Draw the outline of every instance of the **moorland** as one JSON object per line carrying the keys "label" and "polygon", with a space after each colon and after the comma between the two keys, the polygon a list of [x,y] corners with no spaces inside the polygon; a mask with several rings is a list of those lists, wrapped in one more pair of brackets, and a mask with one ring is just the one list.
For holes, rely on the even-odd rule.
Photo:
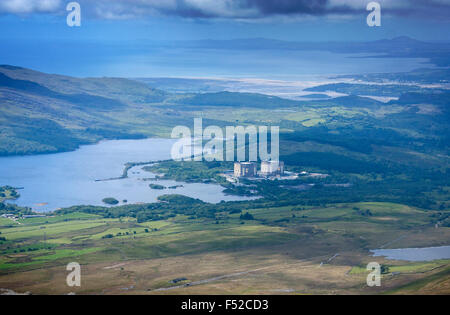
{"label": "moorland", "polygon": [[[181,182],[199,182],[212,181],[221,184],[228,194],[255,195],[259,199],[212,204],[175,194],[162,195],[156,203],[101,206],[76,205],[37,217],[22,217],[32,213],[31,209],[14,205],[14,199],[20,198],[20,188],[6,186],[0,189],[0,214],[13,214],[17,219],[0,217],[0,287],[22,293],[61,294],[73,292],[84,294],[168,294],[187,293],[254,294],[369,294],[373,293],[418,294],[450,293],[450,260],[415,262],[389,260],[371,255],[373,249],[441,246],[449,245],[450,236],[449,89],[447,68],[420,69],[407,73],[372,74],[335,78],[337,83],[314,86],[308,90],[317,97],[309,101],[255,93],[240,93],[228,91],[173,93],[172,80],[159,79],[166,90],[151,87],[158,79],[139,80],[116,78],[78,78],[43,73],[14,66],[0,66],[0,156],[12,156],[64,152],[105,139],[139,139],[151,137],[169,137],[173,127],[179,125],[192,126],[194,118],[202,117],[205,125],[227,126],[231,124],[280,126],[280,153],[288,171],[324,173],[330,176],[317,178],[302,176],[294,180],[242,182],[238,186],[228,182],[219,174],[233,168],[228,162],[186,162],[164,161],[150,166],[131,160],[129,165],[139,165],[144,169]],[[83,279],[81,288],[67,288],[65,264],[77,260],[82,266]],[[374,288],[366,286],[367,263],[375,260],[383,265],[383,286]],[[330,99],[325,95],[329,91],[344,94]],[[196,79],[184,79],[183,84],[197,85]],[[157,181],[151,184],[155,190],[160,188]],[[434,56],[440,64],[443,57]]]}

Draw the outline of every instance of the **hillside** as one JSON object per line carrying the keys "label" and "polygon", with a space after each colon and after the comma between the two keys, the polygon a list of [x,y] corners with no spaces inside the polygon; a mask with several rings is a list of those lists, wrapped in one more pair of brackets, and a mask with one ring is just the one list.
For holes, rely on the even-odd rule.
{"label": "hillside", "polygon": [[174,95],[155,89],[144,83],[132,80],[117,78],[79,78],[43,73],[19,67],[5,65],[0,67],[0,122],[2,127],[0,135],[0,155],[17,155],[61,152],[76,149],[79,145],[93,143],[102,139],[124,139],[157,136],[168,136],[172,127],[180,124],[191,125],[195,113],[181,114],[185,110],[191,111],[197,108],[212,107],[243,107],[268,108],[297,106],[299,102],[258,94],[245,94],[225,92],[205,94]]}
{"label": "hillside", "polygon": [[180,124],[191,125],[194,113],[187,116],[180,113],[186,108],[208,107],[213,106],[270,108],[284,106],[296,106],[296,102],[259,94],[243,94],[226,92],[209,94],[172,95],[163,91],[151,88],[147,84],[132,80],[117,78],[77,78],[43,73],[14,66],[0,66],[0,122],[2,127],[0,135],[0,155],[16,155],[60,152],[76,149],[79,145],[93,143],[102,139],[124,139],[157,136],[168,136],[172,127]]}
{"label": "hillside", "polygon": [[216,92],[218,93],[210,93],[189,95],[176,101],[178,104],[194,106],[235,107],[243,107],[266,108],[293,107],[298,106],[299,102],[285,99],[273,96],[251,93]]}
{"label": "hillside", "polygon": [[154,89],[145,84],[132,80],[120,78],[78,78],[53,74],[48,74],[24,68],[6,65],[2,65],[0,68],[1,73],[13,79],[30,81],[55,92],[66,94],[86,94],[100,96],[107,98],[116,99],[121,101],[139,104],[146,103],[156,103],[164,100],[167,93],[160,90]]}
{"label": "hillside", "polygon": [[[64,76],[47,74],[13,66],[0,66],[0,120],[2,127],[0,135],[0,155],[7,155],[48,153],[73,150],[82,144],[93,143],[102,139],[117,139],[140,138],[154,136],[153,131],[159,132],[163,126],[167,126],[167,122],[157,117],[162,116],[156,111],[151,109],[151,105],[160,103],[167,97],[167,93],[151,88],[145,84],[130,80],[115,78],[89,78],[83,79]],[[153,124],[149,125],[150,120]]]}
{"label": "hillside", "polygon": [[[446,149],[448,112],[448,91],[440,89],[422,89],[416,86],[406,85],[388,86],[387,90],[377,85],[347,84],[314,87],[311,91],[332,90],[346,92],[351,95],[328,100],[294,101],[264,94],[227,92],[174,94],[155,89],[143,82],[117,78],[78,78],[49,74],[12,66],[0,66],[0,155],[12,155],[46,153],[74,150],[81,144],[93,143],[103,139],[125,139],[158,136],[169,136],[172,128],[178,125],[192,126],[194,117],[204,116],[205,123],[224,126],[237,121],[255,124],[278,123],[288,139],[292,138],[292,132],[303,141],[315,139],[323,143],[337,143],[343,147],[370,152],[373,145],[408,145],[409,149],[429,153]],[[383,103],[360,95],[387,95],[398,95],[400,100]],[[318,126],[325,125],[330,130],[324,133]],[[351,144],[351,139],[359,139],[359,144]],[[445,75],[442,80],[449,79]]]}

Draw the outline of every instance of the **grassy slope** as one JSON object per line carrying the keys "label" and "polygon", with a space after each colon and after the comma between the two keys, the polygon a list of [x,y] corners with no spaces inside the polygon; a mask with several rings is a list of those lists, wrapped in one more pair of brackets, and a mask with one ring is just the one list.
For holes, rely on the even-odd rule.
{"label": "grassy slope", "polygon": [[[366,274],[361,267],[374,260],[368,253],[368,249],[375,248],[406,235],[389,246],[394,247],[408,246],[412,243],[421,246],[441,245],[443,239],[450,237],[450,228],[442,228],[438,231],[428,226],[428,212],[396,204],[376,203],[344,204],[326,208],[309,208],[300,212],[289,207],[250,210],[257,220],[241,223],[238,214],[226,216],[217,224],[214,220],[202,219],[190,220],[181,215],[164,221],[147,222],[139,224],[133,219],[104,219],[83,214],[72,214],[46,219],[23,219],[20,226],[2,227],[0,231],[9,241],[0,245],[0,287],[10,288],[20,292],[30,290],[34,293],[65,293],[66,289],[63,284],[65,277],[59,270],[68,262],[77,261],[83,264],[83,285],[77,293],[97,293],[101,292],[118,293],[120,287],[133,287],[129,293],[144,293],[148,290],[171,286],[169,280],[185,276],[190,281],[213,278],[217,276],[258,269],[255,275],[236,276],[172,292],[197,293],[253,293],[264,294],[273,289],[290,289],[292,293],[331,293],[335,290],[342,293],[371,293],[370,289],[364,286]],[[449,267],[448,261],[421,264],[391,261],[387,262],[382,258],[375,258],[381,263],[386,264],[401,275],[383,278],[385,285],[376,292],[381,293],[402,287],[408,282],[427,278],[437,268]],[[434,293],[448,293],[448,272],[432,279],[447,284]],[[354,207],[367,208],[372,211],[374,217],[364,217],[355,212]],[[43,279],[36,285],[35,278],[51,272],[53,277]],[[331,258],[336,252],[340,255],[319,269],[319,264]],[[411,293],[422,286],[410,286],[407,291]],[[114,235],[113,239],[103,239],[106,234]],[[163,265],[172,266],[170,273]],[[309,279],[314,269],[315,280]],[[192,268],[197,264],[203,268]]]}

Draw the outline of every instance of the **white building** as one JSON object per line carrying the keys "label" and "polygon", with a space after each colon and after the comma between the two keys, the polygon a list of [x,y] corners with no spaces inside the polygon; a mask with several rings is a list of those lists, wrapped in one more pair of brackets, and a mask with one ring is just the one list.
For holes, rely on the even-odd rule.
{"label": "white building", "polygon": [[0,216],[3,218],[14,218],[17,216],[13,214],[4,214]]}
{"label": "white building", "polygon": [[276,161],[263,161],[261,164],[261,175],[264,176],[284,175],[284,162]]}

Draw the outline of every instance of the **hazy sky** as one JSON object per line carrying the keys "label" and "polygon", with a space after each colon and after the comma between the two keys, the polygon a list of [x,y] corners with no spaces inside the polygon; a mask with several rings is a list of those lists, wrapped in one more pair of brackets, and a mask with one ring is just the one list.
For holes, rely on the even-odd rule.
{"label": "hazy sky", "polygon": [[[422,40],[450,41],[450,0],[381,0],[382,14],[382,26],[369,28],[366,23],[368,0],[95,0],[79,0],[82,12],[82,26],[70,28],[66,23],[66,5],[71,1],[61,0],[0,0],[0,38],[1,42],[0,63],[12,63],[44,70],[79,75],[98,74],[94,71],[83,71],[60,66],[64,59],[72,58],[72,62],[79,67],[93,67],[89,62],[97,62],[102,55],[104,63],[119,56],[130,59],[131,49],[139,50],[141,45],[152,40],[186,40],[209,39],[266,38],[294,41],[360,41],[407,36]],[[135,50],[133,58],[140,54]],[[51,67],[53,61],[56,67]]]}

